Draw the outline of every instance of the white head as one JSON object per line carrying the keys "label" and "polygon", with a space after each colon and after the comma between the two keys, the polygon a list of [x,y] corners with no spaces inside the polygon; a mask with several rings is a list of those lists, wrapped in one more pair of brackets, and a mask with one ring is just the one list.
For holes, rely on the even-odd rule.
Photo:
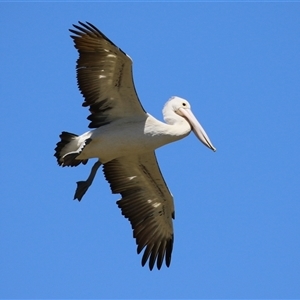
{"label": "white head", "polygon": [[163,111],[164,118],[166,122],[171,125],[178,123],[184,118],[190,125],[191,129],[202,143],[206,146],[216,152],[216,148],[212,144],[209,138],[203,128],[197,120],[191,111],[191,107],[188,101],[180,97],[174,96],[169,99],[169,100],[165,105]]}

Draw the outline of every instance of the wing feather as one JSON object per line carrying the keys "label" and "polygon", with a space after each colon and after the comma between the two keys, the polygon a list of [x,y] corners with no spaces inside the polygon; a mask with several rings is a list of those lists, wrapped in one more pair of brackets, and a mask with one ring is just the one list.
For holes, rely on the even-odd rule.
{"label": "wing feather", "polygon": [[143,267],[149,260],[149,267],[152,271],[155,263],[160,270],[164,259],[167,266],[170,266],[173,243],[173,230],[172,217],[174,214],[174,208],[173,197],[168,189],[160,171],[157,162],[154,151],[138,155],[119,158],[104,164],[104,173],[113,193],[120,193],[122,197],[117,203],[123,214],[130,221],[133,231],[133,236],[136,240],[138,253],[145,249],[142,258],[142,263]]}
{"label": "wing feather", "polygon": [[84,98],[83,107],[89,107],[91,113],[88,117],[90,128],[97,128],[113,121],[119,118],[124,118],[128,116],[144,116],[145,112],[138,98],[133,81],[132,68],[132,62],[129,56],[128,56],[92,24],[79,22],[80,25],[73,25],[76,30],[70,29],[75,46],[79,53],[79,57],[77,61],[77,80],[78,86]]}

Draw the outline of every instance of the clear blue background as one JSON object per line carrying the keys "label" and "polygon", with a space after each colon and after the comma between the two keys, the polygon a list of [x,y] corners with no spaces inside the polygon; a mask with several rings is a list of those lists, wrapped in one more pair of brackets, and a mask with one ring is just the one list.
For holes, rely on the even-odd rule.
{"label": "clear blue background", "polygon": [[[300,117],[300,3],[68,3],[1,3],[0,35],[1,39],[0,71],[1,189],[0,298],[264,298],[300,298],[300,236],[299,141]],[[157,152],[161,170],[174,196],[176,209],[175,242],[171,266],[150,272],[148,267],[142,268],[129,222],[121,214],[115,202],[120,197],[112,195],[101,171],[81,203],[72,200],[76,181],[86,179],[92,163],[76,168],[59,168],[53,155],[58,136],[62,130],[81,134],[87,130],[88,110],[80,106],[83,100],[76,86],[75,67],[77,53],[67,30],[79,20],[92,22],[133,58],[136,87],[145,110],[162,120],[161,108],[170,96],[176,95],[189,99],[194,113],[203,125],[217,149],[216,154],[204,147],[192,134],[182,141],[161,148]]]}

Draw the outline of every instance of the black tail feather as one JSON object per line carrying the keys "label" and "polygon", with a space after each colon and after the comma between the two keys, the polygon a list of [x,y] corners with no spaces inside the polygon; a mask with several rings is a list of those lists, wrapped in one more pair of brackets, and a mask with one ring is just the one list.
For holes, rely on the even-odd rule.
{"label": "black tail feather", "polygon": [[64,167],[65,166],[69,166],[74,167],[72,166],[77,166],[81,163],[85,164],[89,161],[87,160],[76,160],[76,157],[81,153],[69,152],[71,153],[66,153],[64,157],[61,154],[61,152],[65,146],[77,137],[79,136],[77,135],[72,133],[66,132],[62,132],[59,136],[61,140],[56,144],[55,152],[54,156],[56,157],[58,164],[59,165]]}

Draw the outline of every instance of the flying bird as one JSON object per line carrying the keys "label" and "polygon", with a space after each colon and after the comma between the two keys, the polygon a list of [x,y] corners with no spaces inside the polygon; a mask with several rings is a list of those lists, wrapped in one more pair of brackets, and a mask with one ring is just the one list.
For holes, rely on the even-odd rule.
{"label": "flying bird", "polygon": [[92,24],[79,22],[70,32],[79,56],[77,63],[77,81],[79,89],[84,98],[83,107],[89,107],[90,114],[87,118],[90,122],[88,127],[92,129],[80,135],[63,131],[60,135],[60,140],[56,145],[55,156],[59,165],[63,167],[68,166],[72,167],[87,163],[89,159],[96,158],[97,162],[93,166],[87,180],[78,182],[74,197],[80,201],[92,183],[99,167],[103,166],[104,175],[110,186],[112,193],[121,195],[121,199],[116,202],[123,215],[130,221],[133,231],[133,236],[136,240],[138,254],[144,250],[142,258],[142,267],[149,261],[150,271],[156,265],[159,270],[165,260],[166,267],[170,266],[174,237],[172,220],[175,216],[173,197],[166,184],[159,168],[155,153],[155,149],[185,137],[192,131],[204,145],[216,152],[208,136],[192,112],[188,100],[175,96],[171,97],[166,103],[163,109],[163,115],[165,123],[158,120],[144,110],[139,100],[133,81],[131,58],[111,41]]}

